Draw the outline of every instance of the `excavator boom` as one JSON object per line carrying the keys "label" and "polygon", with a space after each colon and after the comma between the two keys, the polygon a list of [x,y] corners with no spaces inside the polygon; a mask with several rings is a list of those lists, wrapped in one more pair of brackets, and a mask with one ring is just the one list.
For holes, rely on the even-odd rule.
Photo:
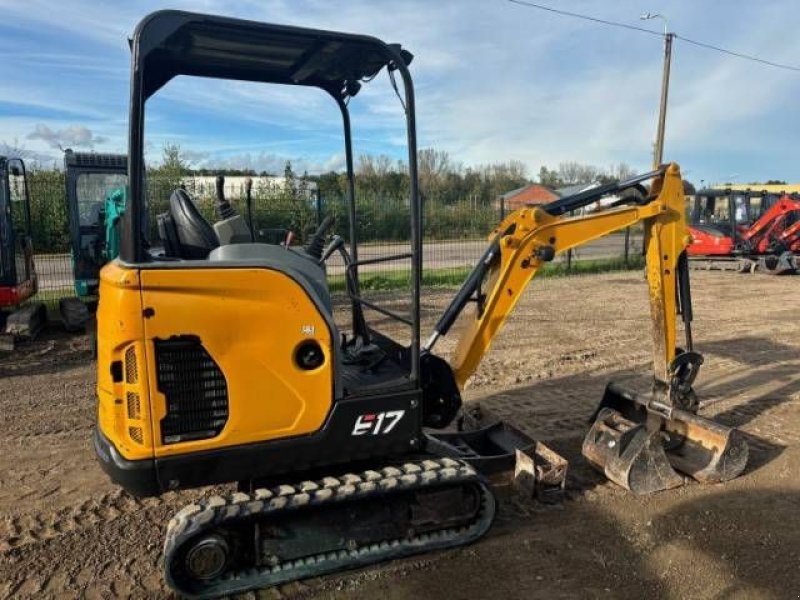
{"label": "excavator boom", "polygon": [[[697,400],[691,386],[704,359],[692,349],[691,323],[692,314],[686,249],[691,242],[686,223],[682,182],[678,165],[671,164],[651,173],[617,184],[611,184],[540,207],[520,209],[507,217],[492,233],[488,249],[442,317],[423,351],[430,352],[438,337],[446,334],[470,299],[477,303],[475,318],[469,321],[461,334],[450,363],[456,384],[461,389],[475,370],[538,269],[558,254],[638,223],[643,226],[653,345],[654,380],[651,393],[643,396],[611,384],[595,416],[595,424],[584,442],[584,454],[613,480],[641,494],[682,484],[673,467],[699,479],[718,481],[740,474],[747,459],[747,448],[739,433],[697,416]],[[621,199],[618,206],[581,216],[567,214],[595,202],[602,194],[615,193],[636,186],[645,179],[654,179],[650,192],[637,200]],[[677,347],[677,316],[684,318],[685,349]],[[671,455],[664,450],[667,440]]]}
{"label": "excavator boom", "polygon": [[654,355],[657,376],[666,382],[668,375],[668,365],[674,358],[676,334],[676,286],[679,258],[688,243],[686,229],[682,217],[682,184],[677,165],[665,169],[660,190],[654,189],[655,199],[641,205],[623,206],[582,216],[558,214],[563,208],[555,203],[542,207],[521,209],[508,216],[492,233],[492,246],[496,247],[485,283],[488,291],[481,295],[477,318],[471,321],[461,336],[451,363],[458,383],[461,387],[475,371],[527,286],[542,266],[557,255],[638,223],[644,223],[646,232],[647,272],[653,321]]}

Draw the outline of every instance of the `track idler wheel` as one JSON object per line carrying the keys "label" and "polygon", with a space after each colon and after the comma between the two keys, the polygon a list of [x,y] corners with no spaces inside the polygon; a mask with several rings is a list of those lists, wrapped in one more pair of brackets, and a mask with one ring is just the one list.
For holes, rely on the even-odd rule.
{"label": "track idler wheel", "polygon": [[717,483],[735,478],[745,469],[748,456],[747,443],[740,432],[685,410],[673,409],[668,417],[647,410],[648,396],[633,393],[611,382],[607,388],[590,430],[583,443],[583,454],[592,465],[604,473],[610,480],[638,494],[646,494],[680,486],[685,480],[679,473],[690,476],[701,483]]}

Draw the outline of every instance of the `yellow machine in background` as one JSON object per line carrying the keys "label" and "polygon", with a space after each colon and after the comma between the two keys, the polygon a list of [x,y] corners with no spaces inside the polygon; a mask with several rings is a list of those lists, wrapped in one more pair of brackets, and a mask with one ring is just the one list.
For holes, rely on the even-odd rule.
{"label": "yellow machine in background", "polygon": [[[93,442],[102,466],[115,481],[137,496],[223,483],[238,483],[237,493],[207,497],[185,507],[169,523],[165,545],[165,577],[174,590],[191,597],[215,597],[476,541],[490,528],[497,505],[487,478],[514,469],[517,451],[530,451],[535,441],[502,422],[472,431],[433,433],[453,423],[461,409],[461,391],[538,269],[557,254],[638,222],[644,227],[656,367],[651,394],[638,395],[610,384],[584,443],[584,455],[613,480],[639,494],[666,489],[684,481],[676,469],[703,481],[722,481],[740,474],[748,451],[739,433],[699,417],[692,384],[703,358],[692,350],[683,188],[677,164],[626,181],[603,186],[508,216],[491,235],[488,248],[423,344],[420,337],[422,244],[411,54],[374,38],[164,10],[145,18],[134,31],[129,150],[129,191],[119,258],[101,271],[98,323],[98,425]],[[169,211],[158,218],[160,242],[144,243],[144,111],[147,100],[178,74],[310,86],[327,91],[343,112],[350,223],[349,244],[337,235],[327,240],[332,218],[325,219],[304,248],[252,243],[218,184],[217,221],[213,227],[201,216],[186,190],[178,189],[170,197]],[[360,260],[358,254],[351,133],[348,107],[362,85],[385,69],[402,102],[409,146],[411,243],[407,253]],[[367,299],[360,293],[359,268],[380,261],[409,260],[412,273],[407,312]],[[353,329],[343,333],[335,322],[324,262],[336,251],[344,258]],[[469,302],[475,302],[450,363],[433,352],[437,340],[448,333]],[[571,217],[567,214],[631,187],[642,191],[590,216]],[[402,344],[366,316],[375,313],[409,331]],[[686,348],[677,347],[677,314],[683,316]]]}

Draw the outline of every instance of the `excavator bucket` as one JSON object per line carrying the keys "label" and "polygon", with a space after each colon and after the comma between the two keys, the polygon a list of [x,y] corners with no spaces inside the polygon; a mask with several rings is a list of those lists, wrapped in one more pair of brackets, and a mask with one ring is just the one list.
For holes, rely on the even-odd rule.
{"label": "excavator bucket", "polygon": [[681,474],[687,475],[702,483],[715,483],[729,480],[738,476],[746,466],[748,451],[746,441],[740,432],[685,410],[673,409],[668,416],[647,410],[649,396],[635,393],[612,383],[607,386],[601,403],[594,416],[593,424],[584,441],[582,451],[587,460],[614,482],[638,494],[646,494],[681,486],[685,480]]}

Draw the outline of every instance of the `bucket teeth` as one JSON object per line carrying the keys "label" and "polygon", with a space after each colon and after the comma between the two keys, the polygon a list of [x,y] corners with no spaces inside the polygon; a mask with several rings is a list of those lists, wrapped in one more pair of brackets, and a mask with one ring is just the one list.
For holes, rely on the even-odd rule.
{"label": "bucket teeth", "polygon": [[[668,418],[662,415],[656,417],[646,409],[647,397],[626,390],[612,383],[607,386],[603,399],[595,415],[593,424],[583,443],[583,453],[589,462],[616,483],[638,494],[644,494],[676,487],[682,484],[683,478],[678,472],[685,474],[702,483],[717,483],[735,478],[745,469],[748,456],[747,444],[741,432],[684,410],[674,409]],[[653,422],[660,422],[660,426],[653,428]]]}

